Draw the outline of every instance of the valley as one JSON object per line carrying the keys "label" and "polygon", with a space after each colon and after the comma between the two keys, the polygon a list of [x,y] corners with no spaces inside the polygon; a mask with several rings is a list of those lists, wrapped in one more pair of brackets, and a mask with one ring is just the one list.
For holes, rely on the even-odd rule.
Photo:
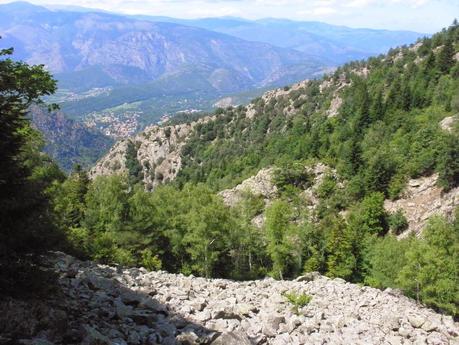
{"label": "valley", "polygon": [[[317,23],[266,20],[254,21],[220,18],[190,21],[163,17],[129,16],[91,10],[51,9],[22,2],[0,5],[0,30],[2,47],[15,46],[14,58],[28,62],[44,64],[58,80],[59,91],[47,100],[58,104],[66,117],[89,126],[104,135],[115,139],[134,134],[149,125],[157,123],[164,116],[171,117],[190,110],[210,112],[219,106],[246,104],[269,89],[290,84],[308,78],[318,78],[345,62],[383,53],[394,46],[413,42],[424,34],[412,32],[354,29]],[[85,166],[100,157],[97,152],[91,152],[88,157],[71,157],[72,161],[79,162]],[[68,171],[68,163],[60,160],[61,154],[49,150],[62,166]],[[50,143],[57,140],[49,136]]]}
{"label": "valley", "polygon": [[[44,345],[269,344],[277,345],[332,344],[449,345],[459,343],[459,20],[435,33],[418,39],[416,32],[356,29],[310,21],[226,18],[185,19],[126,14],[82,8],[16,2],[0,5],[0,43],[14,46],[0,51],[0,344]],[[377,3],[354,1],[313,9],[329,16],[353,15],[357,23],[364,14],[389,24],[383,13],[394,8],[417,19],[430,8],[449,12],[444,2]],[[172,1],[167,6],[195,9],[189,2]],[[287,3],[304,14],[296,0]],[[208,7],[229,3],[223,0]]]}

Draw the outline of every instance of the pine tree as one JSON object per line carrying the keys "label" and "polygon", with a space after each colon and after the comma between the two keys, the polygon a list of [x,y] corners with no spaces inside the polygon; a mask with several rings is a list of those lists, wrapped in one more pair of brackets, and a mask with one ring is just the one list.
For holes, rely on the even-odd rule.
{"label": "pine tree", "polygon": [[446,190],[453,188],[459,185],[459,145],[457,145],[458,137],[458,132],[457,128],[453,133],[443,135],[440,140],[439,151],[436,168],[439,174],[439,178],[438,182],[440,186]]}
{"label": "pine tree", "polygon": [[372,122],[375,122],[382,119],[384,116],[385,110],[384,99],[383,90],[379,89],[377,92],[376,96],[371,104],[371,107],[369,112],[371,117]]}
{"label": "pine tree", "polygon": [[438,55],[437,62],[438,69],[443,73],[448,73],[450,69],[454,64],[454,48],[451,40],[448,39],[443,46]]}
{"label": "pine tree", "polygon": [[34,281],[26,272],[30,272],[29,261],[37,259],[35,255],[62,241],[50,218],[50,207],[46,192],[53,180],[58,178],[59,172],[53,163],[38,151],[42,148],[42,141],[38,132],[32,129],[26,117],[27,112],[32,103],[41,103],[41,97],[52,94],[56,89],[56,82],[42,66],[31,66],[22,62],[16,62],[10,59],[13,49],[2,49],[0,53],[0,213],[0,291],[4,293],[13,293],[21,291],[21,287]]}
{"label": "pine tree", "polygon": [[329,229],[329,234],[327,237],[327,242],[326,246],[328,255],[327,258],[327,275],[334,277],[338,277],[346,279],[350,279],[354,273],[357,261],[353,251],[354,247],[355,234],[352,228],[346,226],[343,220],[339,218],[334,218],[330,220]]}
{"label": "pine tree", "polygon": [[291,212],[289,205],[285,201],[279,200],[274,202],[266,211],[266,229],[268,244],[267,249],[273,263],[272,272],[274,277],[282,279],[287,271],[290,259],[289,254],[289,249],[286,240]]}

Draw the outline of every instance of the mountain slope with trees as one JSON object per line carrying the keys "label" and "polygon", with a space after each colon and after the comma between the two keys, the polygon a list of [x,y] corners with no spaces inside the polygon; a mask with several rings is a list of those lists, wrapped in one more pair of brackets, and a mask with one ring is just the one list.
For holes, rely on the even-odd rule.
{"label": "mountain slope with trees", "polygon": [[44,152],[50,155],[59,165],[63,170],[69,172],[77,164],[85,168],[92,166],[101,156],[105,154],[114,143],[113,139],[105,135],[96,129],[90,128],[83,124],[69,118],[61,111],[56,111],[49,114],[46,108],[34,106],[30,110],[32,125],[42,133],[45,140]]}
{"label": "mountain slope with trees", "polygon": [[[140,216],[133,201],[143,195],[157,211],[147,217],[150,228],[146,233],[164,236],[162,240],[155,239],[152,243],[168,243],[170,249],[164,251],[164,244],[151,251],[167,269],[206,275],[246,278],[269,273],[276,277],[293,277],[304,271],[316,270],[331,276],[381,287],[400,287],[408,294],[438,308],[457,314],[457,251],[458,237],[457,216],[446,219],[433,217],[423,232],[422,240],[411,237],[398,241],[393,236],[403,230],[406,222],[403,213],[388,214],[384,208],[384,199],[398,199],[410,178],[438,174],[438,186],[447,192],[458,186],[458,126],[445,130],[440,125],[441,120],[459,113],[458,55],[459,28],[456,22],[447,29],[414,45],[391,50],[388,55],[348,64],[321,80],[305,82],[267,93],[247,106],[217,110],[214,120],[197,125],[181,151],[181,167],[174,182],[146,194],[141,187],[129,200],[121,192],[130,181],[120,176],[95,178],[93,185],[108,191],[109,185],[116,186],[126,208],[123,214]],[[214,193],[235,185],[263,168],[277,166],[276,181],[280,194],[265,211],[263,199],[249,193],[237,206],[226,212],[223,203]],[[326,176],[318,189],[319,202],[312,214],[301,192],[312,183],[305,167],[321,161],[335,170],[340,181],[332,175]],[[116,261],[117,251],[123,250],[122,258],[136,261],[137,249],[129,251],[118,235],[132,237],[122,221],[111,235],[112,256],[106,259]],[[266,224],[261,229],[253,226],[250,221],[261,212],[266,212]],[[142,174],[150,173],[152,169],[141,165]],[[98,212],[103,210],[103,201],[97,201]],[[128,216],[126,225],[135,219]],[[134,150],[129,156],[138,157]]]}
{"label": "mountain slope with trees", "polygon": [[[34,134],[24,117],[30,103],[55,91],[55,83],[41,66],[30,66],[7,59],[0,60],[2,125],[1,157],[5,167],[0,180],[2,206],[0,256],[2,291],[13,292],[18,267],[30,267],[31,253],[60,248],[84,258],[91,258],[103,263],[117,263],[129,266],[142,265],[147,269],[243,280],[271,276],[277,279],[294,278],[306,272],[317,271],[327,276],[381,288],[399,288],[407,295],[443,313],[459,316],[459,214],[449,217],[439,215],[431,218],[419,237],[410,236],[399,241],[395,236],[406,224],[403,213],[388,214],[384,208],[385,198],[397,199],[410,178],[438,174],[438,187],[451,192],[459,183],[458,146],[459,126],[444,127],[444,119],[458,116],[459,26],[457,21],[447,29],[412,46],[395,49],[385,56],[348,64],[320,80],[308,81],[269,92],[246,107],[219,109],[209,120],[183,126],[191,130],[178,150],[172,150],[171,142],[152,144],[149,156],[155,158],[155,150],[163,149],[180,155],[180,170],[174,172],[175,179],[146,191],[143,174],[157,168],[143,164],[135,139],[116,155],[124,155],[124,173],[90,178],[80,167],[65,179],[45,155],[38,152]],[[259,195],[245,193],[237,204],[229,207],[217,192],[236,185],[266,166],[274,170],[277,196],[267,205]],[[317,205],[312,209],[308,207],[308,190],[316,181],[309,168],[320,164],[330,167],[316,189]],[[154,129],[168,140],[176,135],[169,126]],[[251,221],[263,212],[266,218],[263,227],[256,227]],[[152,142],[161,139],[152,135]]]}

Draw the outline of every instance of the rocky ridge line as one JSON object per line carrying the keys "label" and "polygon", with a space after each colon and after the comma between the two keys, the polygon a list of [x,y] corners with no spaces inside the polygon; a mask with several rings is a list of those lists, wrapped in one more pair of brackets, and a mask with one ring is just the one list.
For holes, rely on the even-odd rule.
{"label": "rocky ridge line", "polygon": [[[144,176],[144,184],[150,189],[164,182],[174,180],[181,168],[181,149],[192,135],[194,127],[198,124],[211,121],[217,117],[213,115],[204,117],[193,122],[170,126],[151,125],[134,137],[118,141],[106,155],[100,159],[90,171],[91,178],[102,175],[122,174],[127,172],[125,156],[129,140],[138,146],[138,159],[143,168]],[[283,110],[284,116],[291,116],[298,111],[295,106],[295,101],[307,102],[308,96],[304,93],[311,83],[308,79],[291,85],[288,89],[280,88],[268,91],[260,97],[265,104],[286,100],[288,101]],[[327,116],[337,116],[342,103],[340,95],[343,89],[349,86],[343,75],[336,84],[332,81],[331,77],[326,78],[319,87],[322,94],[327,90],[333,90],[333,99],[327,110]],[[243,107],[246,119],[252,119],[264,110],[257,109],[253,102]],[[297,93],[300,93],[296,97],[292,97]],[[166,133],[171,133],[170,138]]]}

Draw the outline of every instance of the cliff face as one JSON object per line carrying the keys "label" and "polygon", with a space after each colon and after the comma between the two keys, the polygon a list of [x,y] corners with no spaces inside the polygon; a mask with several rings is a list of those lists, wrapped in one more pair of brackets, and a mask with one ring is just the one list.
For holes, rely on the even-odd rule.
{"label": "cliff face", "polygon": [[143,181],[147,189],[151,189],[159,184],[171,181],[176,177],[181,167],[181,150],[183,146],[192,133],[194,127],[199,124],[203,124],[212,120],[212,117],[205,117],[194,122],[162,127],[158,126],[149,126],[144,131],[132,138],[120,141],[89,171],[92,178],[101,175],[122,174],[127,173],[126,158],[129,143],[134,144],[136,151],[136,158],[142,168],[143,176]]}
{"label": "cliff face", "polygon": [[[185,344],[243,345],[248,344],[403,344],[407,343],[432,344],[456,344],[459,340],[459,325],[449,316],[440,315],[391,289],[383,291],[347,283],[340,279],[330,279],[313,272],[292,281],[276,281],[270,278],[256,281],[238,282],[220,279],[209,279],[158,272],[149,272],[143,268],[133,268],[113,267],[80,261],[60,253],[55,253],[48,259],[48,268],[59,274],[57,291],[42,300],[19,301],[10,299],[0,301],[0,339],[10,343],[37,344]],[[286,296],[310,296],[310,302],[295,307]]]}

